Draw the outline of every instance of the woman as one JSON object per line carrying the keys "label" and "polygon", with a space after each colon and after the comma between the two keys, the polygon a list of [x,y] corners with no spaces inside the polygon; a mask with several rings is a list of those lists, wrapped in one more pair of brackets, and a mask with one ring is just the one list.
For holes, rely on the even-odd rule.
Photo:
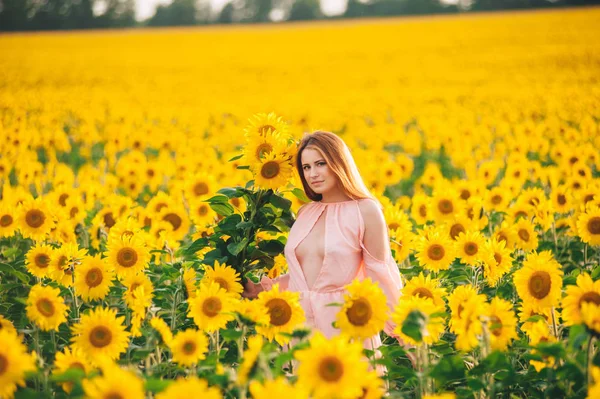
{"label": "woman", "polygon": [[[296,158],[296,164],[306,195],[313,201],[302,206],[298,212],[297,219],[290,231],[284,252],[289,268],[289,272],[274,279],[265,276],[259,284],[248,282],[245,287],[244,297],[254,297],[278,282],[280,289],[300,292],[300,302],[305,312],[308,326],[320,330],[328,339],[341,331],[333,327],[339,307],[326,305],[344,302],[345,286],[351,283],[353,279],[369,277],[379,284],[386,296],[388,306],[391,312],[398,301],[402,284],[399,272],[390,250],[386,224],[379,202],[373,198],[360,177],[351,153],[342,139],[330,132],[318,131],[303,137]],[[377,335],[364,341],[365,348],[374,349],[381,345],[381,338]],[[393,332],[394,326],[390,318],[383,329],[389,335],[397,337]]]}

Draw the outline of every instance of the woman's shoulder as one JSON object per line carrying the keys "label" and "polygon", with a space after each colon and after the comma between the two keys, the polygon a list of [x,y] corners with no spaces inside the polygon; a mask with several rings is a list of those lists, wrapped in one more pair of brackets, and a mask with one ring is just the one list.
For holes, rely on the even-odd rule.
{"label": "woman's shoulder", "polygon": [[381,207],[380,203],[376,200],[372,198],[365,198],[357,200],[357,201],[360,212],[364,219],[375,216],[381,214]]}

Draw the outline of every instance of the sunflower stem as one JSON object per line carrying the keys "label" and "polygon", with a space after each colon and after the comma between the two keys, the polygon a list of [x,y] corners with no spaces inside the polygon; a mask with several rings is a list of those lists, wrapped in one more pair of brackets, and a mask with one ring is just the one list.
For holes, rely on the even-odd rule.
{"label": "sunflower stem", "polygon": [[558,329],[556,321],[554,306],[553,308],[552,306],[551,311],[552,323],[554,336],[555,336],[557,340],[561,340],[560,339],[558,335]]}
{"label": "sunflower stem", "polygon": [[584,246],[583,255],[584,253],[584,267],[587,267],[588,262],[587,259],[588,245],[587,242]]}
{"label": "sunflower stem", "polygon": [[555,254],[558,255],[558,245],[557,241],[556,228],[555,223],[553,220],[552,226],[552,230],[554,242],[555,250]]}
{"label": "sunflower stem", "polygon": [[586,368],[587,382],[588,392],[592,385],[593,385],[592,366],[594,354],[594,347],[593,343],[595,336],[591,335],[588,342],[587,349],[587,361]]}

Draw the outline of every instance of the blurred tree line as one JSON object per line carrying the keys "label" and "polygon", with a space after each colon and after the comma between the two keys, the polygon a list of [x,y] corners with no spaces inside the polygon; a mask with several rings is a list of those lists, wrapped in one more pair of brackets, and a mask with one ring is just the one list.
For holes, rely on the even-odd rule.
{"label": "blurred tree line", "polygon": [[222,9],[215,13],[211,6],[210,0],[173,0],[169,5],[159,5],[152,17],[144,21],[135,21],[135,0],[0,0],[0,31],[45,30],[109,28],[149,26],[173,26],[210,24],[247,23],[255,23],[275,21],[287,21],[405,15],[451,13],[550,7],[578,6],[600,4],[600,0],[456,0],[456,5],[438,0],[348,0],[347,8],[343,14],[332,17],[325,17],[320,8],[319,0],[229,0]]}

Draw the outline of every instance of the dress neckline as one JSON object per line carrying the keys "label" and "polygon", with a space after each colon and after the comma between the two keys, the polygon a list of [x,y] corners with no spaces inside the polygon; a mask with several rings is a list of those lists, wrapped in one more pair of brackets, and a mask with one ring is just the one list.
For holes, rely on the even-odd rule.
{"label": "dress neckline", "polygon": [[350,200],[342,201],[332,202],[328,202],[314,201],[317,203],[324,205],[341,204],[355,202],[358,200],[352,199]]}

